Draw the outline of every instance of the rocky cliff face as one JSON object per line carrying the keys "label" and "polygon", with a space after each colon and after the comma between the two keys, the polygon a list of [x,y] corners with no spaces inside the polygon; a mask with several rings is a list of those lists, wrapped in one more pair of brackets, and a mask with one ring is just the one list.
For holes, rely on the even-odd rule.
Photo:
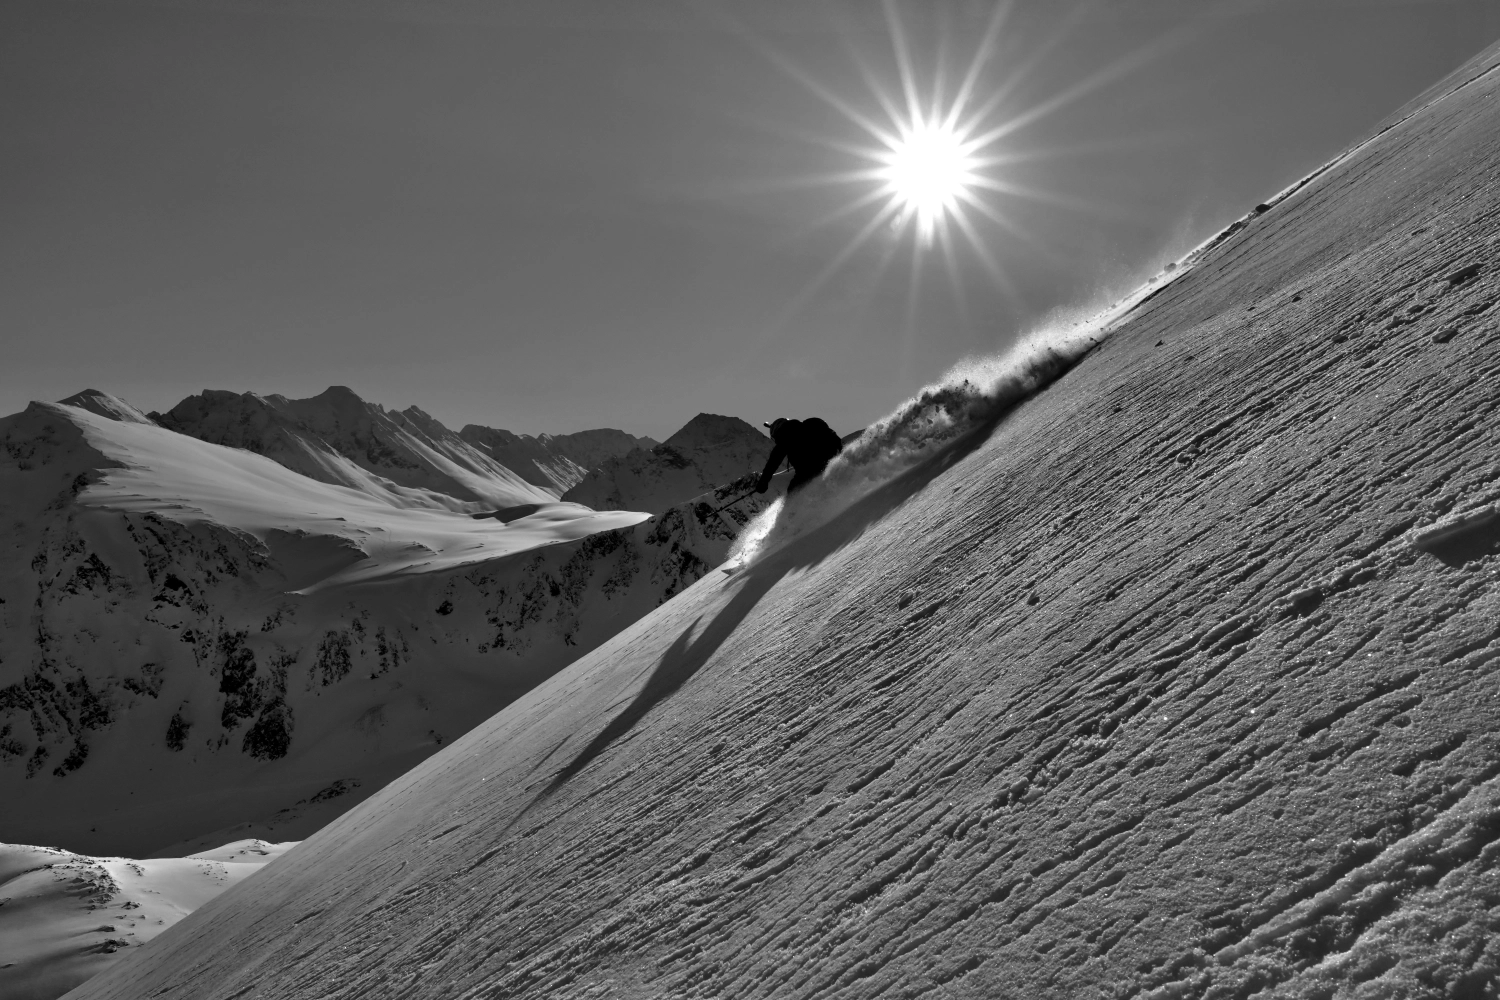
{"label": "rocky cliff face", "polygon": [[561,497],[600,510],[664,510],[722,484],[759,472],[769,457],[773,444],[765,434],[739,418],[701,413],[663,443],[650,449],[636,449],[624,455],[608,459]]}
{"label": "rocky cliff face", "polygon": [[[598,531],[572,528],[593,515],[562,511],[561,530],[545,520],[551,509],[504,525],[445,511],[373,504],[366,497],[305,480],[252,454],[213,446],[140,422],[64,405],[37,404],[0,422],[0,516],[7,528],[0,558],[0,801],[0,842],[61,844],[95,853],[146,854],[186,840],[206,847],[239,836],[300,837],[491,714],[508,701],[691,584],[721,559],[747,507],[712,516],[706,502],[679,506],[633,528]],[[234,396],[252,422],[213,425],[274,448],[298,448],[295,426],[273,420],[279,404]],[[351,566],[372,583],[328,583]],[[413,416],[392,417],[378,432],[417,425]]]}
{"label": "rocky cliff face", "polygon": [[[825,998],[1494,998],[1500,979],[1500,473],[1500,49],[1493,49],[1376,136],[1235,224],[1131,313],[1061,379],[1012,409],[979,404],[1012,397],[957,383],[914,400],[841,457],[839,479],[874,489],[793,500],[758,555],[732,574],[713,573],[76,993],[80,1000],[182,996]],[[921,457],[879,481],[861,473],[901,446]],[[945,421],[969,430],[923,451],[924,434]],[[1023,371],[1000,365],[995,384],[1027,385]]]}
{"label": "rocky cliff face", "polygon": [[590,471],[633,450],[653,448],[658,443],[648,437],[637,437],[615,429],[598,429],[560,435],[542,434],[534,437],[476,425],[466,425],[459,433],[460,437],[533,484],[555,492],[559,497],[582,481]]}

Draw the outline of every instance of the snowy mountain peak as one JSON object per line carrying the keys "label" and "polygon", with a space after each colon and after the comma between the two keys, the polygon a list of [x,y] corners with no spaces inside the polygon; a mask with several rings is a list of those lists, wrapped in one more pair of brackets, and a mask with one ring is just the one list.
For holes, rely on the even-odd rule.
{"label": "snowy mountain peak", "polygon": [[700,413],[667,439],[663,444],[678,449],[703,449],[728,447],[753,450],[762,446],[767,441],[767,435],[741,418],[708,413]]}
{"label": "snowy mountain peak", "polygon": [[119,397],[94,389],[87,389],[58,402],[62,405],[74,406],[107,418],[126,422],[151,424],[155,423],[146,413]]}
{"label": "snowy mountain peak", "polygon": [[315,396],[298,400],[289,400],[284,404],[287,410],[309,426],[321,430],[344,430],[367,429],[391,416],[385,407],[365,400],[347,386],[334,385]]}
{"label": "snowy mountain peak", "polygon": [[392,420],[415,428],[433,438],[456,435],[438,420],[415,405],[411,405],[399,412],[393,411],[388,414]]}

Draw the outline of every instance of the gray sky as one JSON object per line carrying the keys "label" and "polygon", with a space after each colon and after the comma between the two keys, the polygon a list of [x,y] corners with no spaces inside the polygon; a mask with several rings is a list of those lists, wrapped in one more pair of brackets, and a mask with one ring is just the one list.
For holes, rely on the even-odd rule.
{"label": "gray sky", "polygon": [[[1500,36],[1500,3],[1456,0],[1110,0],[1080,8],[1060,0],[1020,0],[976,79],[976,100],[1002,92],[991,125],[1053,106],[995,144],[1015,161],[988,171],[1009,189],[986,198],[1007,227],[970,213],[981,251],[957,236],[952,257],[883,226],[833,270],[828,267],[881,207],[876,202],[829,220],[874,186],[796,183],[861,165],[847,147],[872,140],[845,112],[884,117],[866,78],[894,95],[901,89],[888,21],[877,2],[485,2],[381,0],[7,0],[0,16],[0,414],[93,386],[159,410],[204,387],[306,396],[340,383],[385,406],[419,405],[455,428],[471,422],[535,433],[609,425],[662,438],[702,409],[759,419],[819,414],[843,432],[879,416],[965,355],[998,351],[1051,310],[1094,301],[1144,275],[1363,136],[1383,116]],[[895,7],[924,94],[941,68],[951,96],[990,20],[990,3],[917,1]],[[1056,101],[1115,66],[1102,85]]]}

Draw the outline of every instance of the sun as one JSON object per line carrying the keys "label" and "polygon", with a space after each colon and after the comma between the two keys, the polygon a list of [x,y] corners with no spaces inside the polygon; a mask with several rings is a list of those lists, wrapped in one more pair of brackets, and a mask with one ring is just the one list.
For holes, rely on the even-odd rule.
{"label": "sun", "polygon": [[877,173],[892,203],[904,218],[915,224],[919,238],[929,242],[941,224],[960,209],[961,203],[971,197],[973,189],[979,182],[979,162],[956,127],[941,121],[918,120],[901,128],[888,150],[880,155],[881,165]]}
{"label": "sun", "polygon": [[[775,46],[745,34],[769,61],[842,117],[847,127],[838,134],[792,132],[837,155],[842,165],[822,172],[779,179],[774,189],[827,188],[853,192],[804,226],[806,232],[835,225],[856,230],[782,311],[781,325],[866,247],[879,245],[877,268],[882,272],[906,247],[911,264],[909,302],[934,255],[939,256],[957,297],[963,298],[961,275],[970,256],[984,267],[996,287],[1015,303],[1024,298],[996,252],[1021,245],[1048,254],[1046,241],[1022,225],[1021,201],[1096,214],[1103,206],[1024,179],[1037,176],[1034,164],[1074,153],[1069,147],[1049,148],[1031,144],[1019,133],[1152,61],[1163,50],[1188,36],[1172,32],[1101,66],[1048,97],[1020,104],[1021,86],[1061,42],[1077,19],[1069,14],[1055,33],[1023,49],[1002,40],[1014,0],[996,0],[966,64],[950,58],[957,48],[940,35],[931,64],[920,69],[895,0],[883,0],[890,50],[885,56],[866,52],[850,38],[846,47],[868,94],[850,98],[805,70]],[[1078,151],[1108,148],[1108,140],[1079,145]]]}

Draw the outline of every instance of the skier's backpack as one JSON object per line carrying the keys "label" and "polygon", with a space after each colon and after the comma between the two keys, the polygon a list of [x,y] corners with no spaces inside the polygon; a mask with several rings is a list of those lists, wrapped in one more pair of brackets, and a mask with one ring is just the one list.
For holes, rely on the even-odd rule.
{"label": "skier's backpack", "polygon": [[816,442],[818,450],[830,458],[842,452],[842,440],[822,418],[813,417],[804,419],[800,422],[807,441]]}

